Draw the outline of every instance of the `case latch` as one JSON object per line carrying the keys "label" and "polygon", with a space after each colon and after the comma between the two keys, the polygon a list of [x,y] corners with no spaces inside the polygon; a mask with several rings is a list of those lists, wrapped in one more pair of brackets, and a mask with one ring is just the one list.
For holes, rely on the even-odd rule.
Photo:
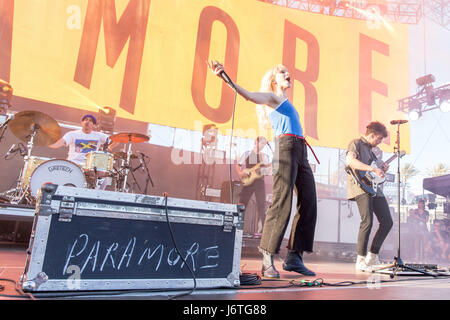
{"label": "case latch", "polygon": [[59,218],[58,220],[62,222],[71,222],[72,216],[74,214],[75,206],[75,198],[70,196],[64,196],[61,201],[60,203],[59,214]]}
{"label": "case latch", "polygon": [[226,232],[232,232],[233,226],[234,215],[233,212],[225,212],[224,214],[223,231]]}

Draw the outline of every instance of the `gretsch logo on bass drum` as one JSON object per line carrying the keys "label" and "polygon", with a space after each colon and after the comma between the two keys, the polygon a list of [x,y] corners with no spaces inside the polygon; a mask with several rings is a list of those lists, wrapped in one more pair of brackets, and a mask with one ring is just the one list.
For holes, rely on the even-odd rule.
{"label": "gretsch logo on bass drum", "polygon": [[70,173],[74,172],[73,171],[73,169],[69,167],[61,165],[54,165],[56,166],[52,166],[48,168],[49,173],[50,172],[53,172],[54,170],[63,171]]}

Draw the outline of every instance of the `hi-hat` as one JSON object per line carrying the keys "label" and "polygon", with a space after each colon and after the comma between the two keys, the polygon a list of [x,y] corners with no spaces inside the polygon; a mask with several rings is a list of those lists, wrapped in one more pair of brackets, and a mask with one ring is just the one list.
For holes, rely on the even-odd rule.
{"label": "hi-hat", "polygon": [[138,143],[145,142],[149,140],[149,138],[147,135],[136,133],[116,133],[118,134],[111,135],[109,138],[111,141],[121,143],[130,143],[130,142],[134,143]]}
{"label": "hi-hat", "polygon": [[13,119],[9,122],[9,127],[13,134],[19,139],[25,142],[28,142],[34,132],[36,133],[33,142],[34,145],[39,146],[45,146],[53,144],[61,138],[61,129],[56,120],[44,113],[37,111],[23,111],[15,114]]}

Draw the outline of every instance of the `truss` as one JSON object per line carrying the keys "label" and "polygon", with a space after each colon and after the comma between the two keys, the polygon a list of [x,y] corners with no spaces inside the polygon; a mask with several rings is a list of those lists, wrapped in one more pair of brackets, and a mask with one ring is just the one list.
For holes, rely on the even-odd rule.
{"label": "truss", "polygon": [[432,20],[439,25],[450,31],[450,0],[428,0],[426,7],[426,15]]}
{"label": "truss", "polygon": [[[450,84],[446,84],[437,88],[430,87],[430,90],[423,89],[416,94],[402,99],[398,101],[398,110],[407,113],[412,110],[416,109],[421,113],[439,108],[438,104],[439,104],[444,100],[450,98]],[[429,98],[430,94],[432,97],[431,102]]]}
{"label": "truss", "polygon": [[[448,29],[450,28],[450,0],[399,0],[395,1],[383,0],[356,0],[350,1],[328,0],[258,0],[258,1],[293,9],[326,15],[348,18],[363,20],[368,20],[367,11],[370,14],[369,8],[376,10],[383,18],[389,22],[408,24],[418,24],[424,14],[429,17],[438,24]],[[424,2],[425,8],[423,6]]]}

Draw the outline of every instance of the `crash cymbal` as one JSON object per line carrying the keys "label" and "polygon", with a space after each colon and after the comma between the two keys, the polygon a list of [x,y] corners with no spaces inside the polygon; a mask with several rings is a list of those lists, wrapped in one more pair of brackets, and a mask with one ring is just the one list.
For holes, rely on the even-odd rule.
{"label": "crash cymbal", "polygon": [[[115,152],[113,153],[114,157],[121,159],[127,159],[127,153],[125,152],[119,151],[121,152]],[[137,159],[138,157],[139,156],[135,154],[131,154],[130,157],[130,159]]]}
{"label": "crash cymbal", "polygon": [[13,119],[9,122],[9,128],[16,137],[25,142],[29,141],[34,131],[36,132],[34,140],[34,145],[41,146],[46,146],[55,143],[61,136],[61,129],[56,120],[44,113],[37,111],[23,111],[15,114]]}
{"label": "crash cymbal", "polygon": [[114,142],[123,143],[127,143],[131,142],[134,143],[138,143],[145,142],[149,140],[149,138],[147,135],[136,133],[118,133],[111,136],[110,135],[110,139]]}

